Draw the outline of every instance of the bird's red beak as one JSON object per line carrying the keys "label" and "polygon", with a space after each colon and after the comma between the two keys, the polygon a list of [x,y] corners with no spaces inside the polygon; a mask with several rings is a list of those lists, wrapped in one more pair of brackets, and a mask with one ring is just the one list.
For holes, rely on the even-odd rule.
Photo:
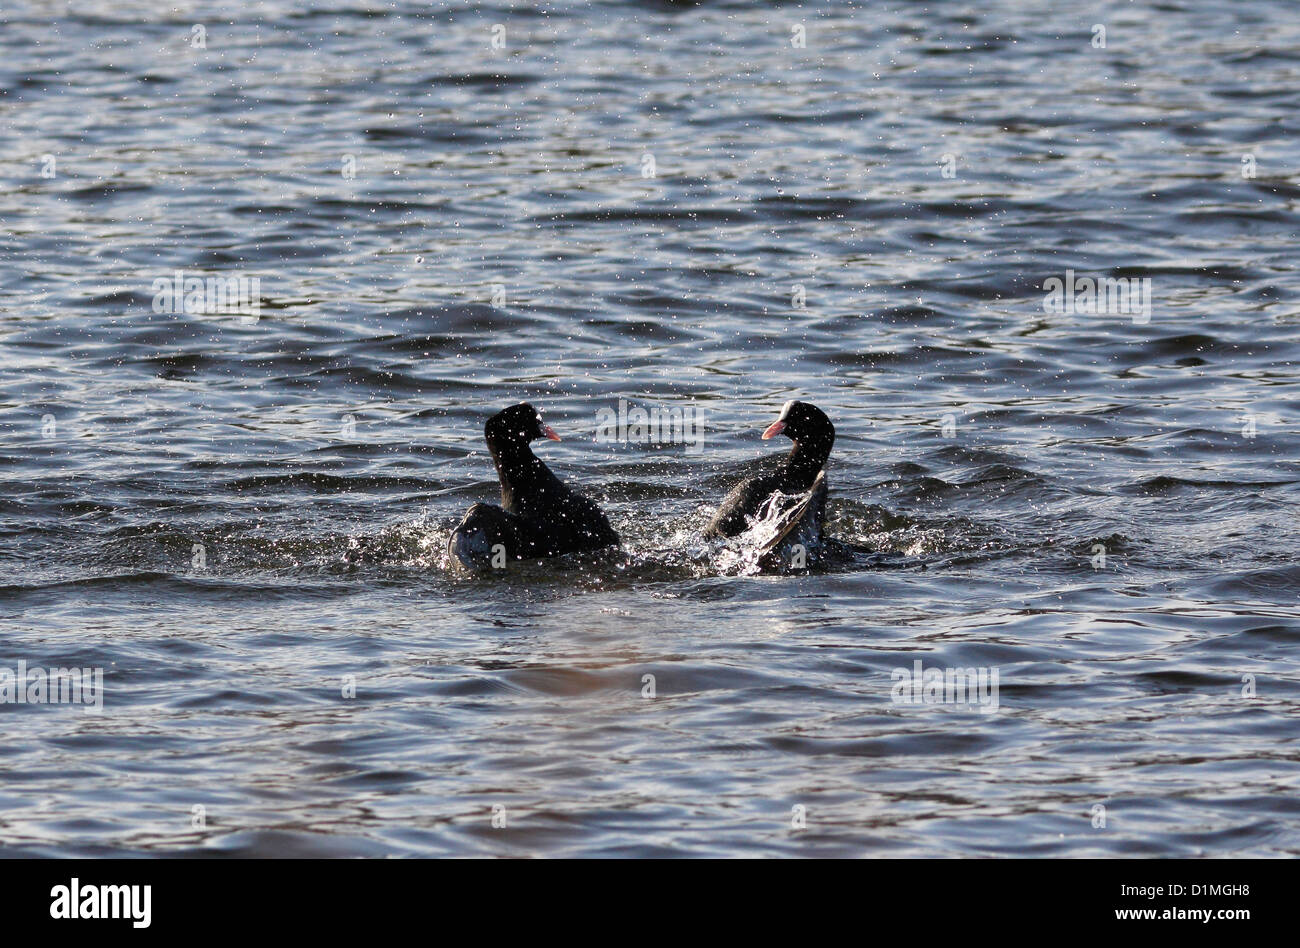
{"label": "bird's red beak", "polygon": [[778,420],[768,427],[762,434],[762,439],[767,440],[781,433],[786,426],[785,422]]}
{"label": "bird's red beak", "polygon": [[562,441],[561,437],[550,426],[543,424],[542,427],[542,431],[547,438],[554,441]]}

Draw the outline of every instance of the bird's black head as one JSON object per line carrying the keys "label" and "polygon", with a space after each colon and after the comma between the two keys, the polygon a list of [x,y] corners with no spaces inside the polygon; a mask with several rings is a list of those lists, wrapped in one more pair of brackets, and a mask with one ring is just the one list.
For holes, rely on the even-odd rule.
{"label": "bird's black head", "polygon": [[485,436],[489,444],[504,445],[508,443],[517,444],[526,444],[539,438],[546,438],[557,441],[561,440],[559,435],[551,428],[543,423],[540,415],[534,407],[527,403],[520,403],[500,411],[487,421],[485,427]]}
{"label": "bird's black head", "polygon": [[810,403],[793,400],[784,405],[777,420],[765,430],[761,438],[765,440],[782,433],[798,444],[817,444],[826,443],[827,449],[834,440],[834,427],[825,413]]}

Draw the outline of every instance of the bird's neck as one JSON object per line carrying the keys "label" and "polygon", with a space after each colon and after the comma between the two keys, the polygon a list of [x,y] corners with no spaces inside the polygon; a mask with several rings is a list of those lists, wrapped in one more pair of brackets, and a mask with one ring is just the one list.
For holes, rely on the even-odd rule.
{"label": "bird's neck", "polygon": [[817,475],[824,467],[829,457],[833,443],[833,438],[812,438],[796,442],[784,463],[783,474],[786,486],[794,490],[803,491],[810,489]]}
{"label": "bird's neck", "polygon": [[501,486],[503,509],[513,510],[516,501],[515,490],[522,485],[544,479],[549,472],[543,463],[536,457],[527,443],[511,441],[500,445],[492,444],[490,448]]}

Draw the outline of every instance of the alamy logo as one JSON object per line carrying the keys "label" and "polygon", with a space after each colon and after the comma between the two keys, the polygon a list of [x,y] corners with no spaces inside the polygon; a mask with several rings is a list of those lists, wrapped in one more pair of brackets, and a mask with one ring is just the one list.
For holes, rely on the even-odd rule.
{"label": "alamy logo", "polygon": [[255,323],[260,315],[261,294],[259,277],[238,276],[213,276],[203,277],[177,271],[170,277],[160,277],[152,280],[153,308],[154,313],[180,313],[204,315],[239,315],[244,324]]}
{"label": "alamy logo", "polygon": [[0,666],[0,704],[66,704],[83,705],[88,713],[97,713],[103,710],[103,668],[56,668],[46,669],[40,666],[28,667],[26,660],[19,660],[16,669]]}
{"label": "alamy logo", "polygon": [[1123,315],[1132,317],[1135,324],[1150,323],[1152,308],[1151,277],[1113,278],[1076,277],[1073,269],[1067,269],[1064,278],[1051,277],[1044,281],[1042,288],[1046,291],[1042,305],[1044,313],[1060,315]]}
{"label": "alamy logo", "polygon": [[670,406],[651,405],[648,409],[635,405],[629,405],[626,399],[619,398],[617,410],[605,407],[598,411],[595,440],[600,443],[612,443],[656,445],[684,444],[688,453],[700,453],[703,449],[704,409],[693,404]]}
{"label": "alamy logo", "polygon": [[148,928],[151,923],[151,885],[81,885],[78,878],[73,877],[69,885],[54,886],[50,891],[51,898],[50,917],[56,919],[131,919],[135,929]]}
{"label": "alamy logo", "polygon": [[915,660],[912,669],[899,668],[890,673],[894,683],[891,690],[891,700],[896,704],[915,705],[962,704],[976,705],[981,715],[997,712],[999,705],[999,669],[983,667],[957,668],[924,668],[921,660]]}

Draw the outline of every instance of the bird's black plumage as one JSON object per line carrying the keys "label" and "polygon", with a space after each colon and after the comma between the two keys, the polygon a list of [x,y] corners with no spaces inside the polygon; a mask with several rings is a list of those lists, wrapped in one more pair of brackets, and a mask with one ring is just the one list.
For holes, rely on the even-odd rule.
{"label": "bird's black plumage", "polygon": [[450,554],[467,566],[478,566],[490,561],[494,554],[503,554],[506,560],[551,556],[593,550],[621,542],[598,505],[563,484],[533,452],[529,442],[542,437],[559,439],[530,404],[520,403],[495,414],[485,424],[485,436],[501,483],[501,507],[481,503],[473,505],[451,535],[448,546]]}
{"label": "bird's black plumage", "polygon": [[734,537],[751,528],[756,520],[783,514],[772,501],[775,494],[794,497],[807,494],[817,487],[814,503],[803,506],[808,515],[815,518],[815,532],[820,538],[820,522],[827,488],[825,478],[818,480],[834,444],[835,430],[826,414],[808,402],[790,401],[784,406],[778,420],[764,432],[764,439],[782,433],[795,442],[791,452],[775,471],[742,480],[726,495],[704,531],[705,538]]}

